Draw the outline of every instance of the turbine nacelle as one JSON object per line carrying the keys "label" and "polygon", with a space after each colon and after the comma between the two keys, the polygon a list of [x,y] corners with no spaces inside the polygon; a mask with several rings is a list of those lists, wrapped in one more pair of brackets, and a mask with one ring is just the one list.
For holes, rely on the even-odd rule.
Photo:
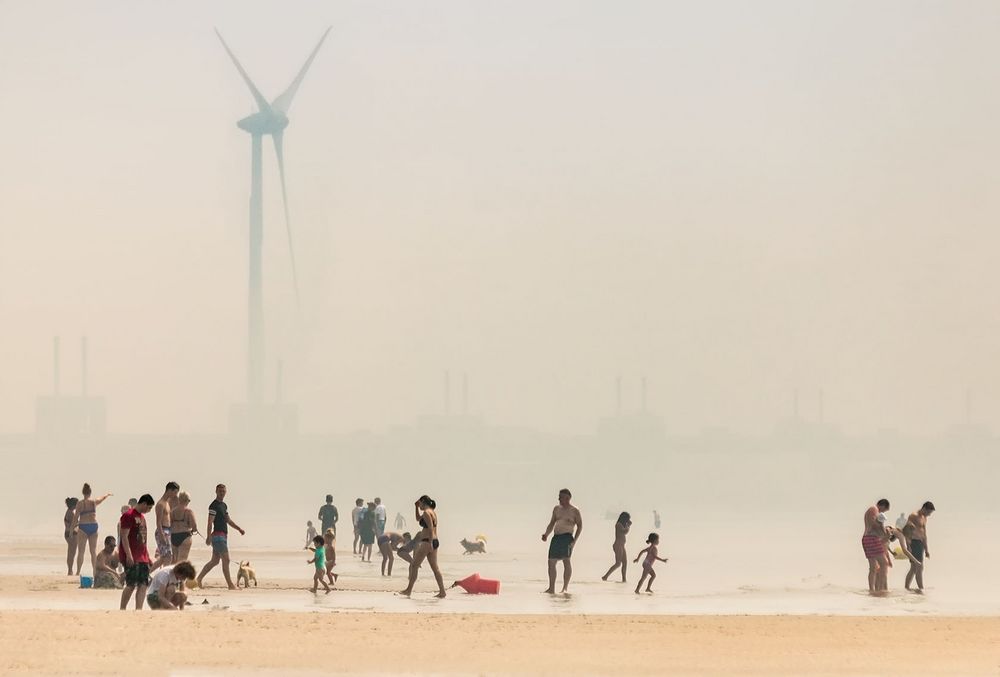
{"label": "turbine nacelle", "polygon": [[238,121],[237,126],[247,132],[256,135],[270,135],[279,134],[289,125],[289,119],[284,113],[272,109],[270,110],[263,110],[248,116]]}

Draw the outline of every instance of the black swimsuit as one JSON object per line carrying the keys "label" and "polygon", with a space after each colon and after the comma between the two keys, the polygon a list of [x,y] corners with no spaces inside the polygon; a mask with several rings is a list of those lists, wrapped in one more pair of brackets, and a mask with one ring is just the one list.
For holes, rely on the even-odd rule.
{"label": "black swimsuit", "polygon": [[[422,538],[420,542],[430,542],[435,550],[439,548],[439,539]],[[425,529],[429,528],[423,516],[422,516],[417,520],[420,526]]]}

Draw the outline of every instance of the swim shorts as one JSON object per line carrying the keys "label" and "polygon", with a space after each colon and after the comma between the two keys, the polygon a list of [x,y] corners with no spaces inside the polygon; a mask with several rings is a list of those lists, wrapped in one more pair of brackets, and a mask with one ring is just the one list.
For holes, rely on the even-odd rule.
{"label": "swim shorts", "polygon": [[884,544],[882,540],[878,535],[863,535],[862,542],[863,550],[867,559],[875,559],[886,556],[886,552]]}
{"label": "swim shorts", "polygon": [[568,533],[558,534],[552,536],[550,542],[548,556],[549,559],[566,559],[570,557],[573,543],[574,540],[572,534]]}
{"label": "swim shorts", "polygon": [[155,531],[156,553],[158,558],[167,558],[172,556],[171,541],[171,535],[169,529],[159,529]]}
{"label": "swim shorts", "polygon": [[916,560],[920,562],[924,562],[925,546],[923,540],[913,539],[910,542],[910,550]]}
{"label": "swim shorts", "polygon": [[213,534],[211,538],[212,547],[214,555],[218,555],[220,556],[228,554],[228,543],[227,536],[223,534],[219,535]]}
{"label": "swim shorts", "polygon": [[148,586],[150,578],[149,575],[149,564],[145,562],[138,562],[130,566],[125,566],[125,581],[127,586],[132,587],[137,587]]}

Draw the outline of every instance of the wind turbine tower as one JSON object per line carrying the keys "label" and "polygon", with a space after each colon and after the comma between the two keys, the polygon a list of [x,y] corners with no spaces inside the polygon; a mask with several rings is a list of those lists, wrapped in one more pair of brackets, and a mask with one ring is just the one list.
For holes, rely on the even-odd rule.
{"label": "wind turbine tower", "polygon": [[292,235],[289,218],[283,154],[283,133],[289,122],[287,113],[301,83],[332,27],[328,27],[294,79],[281,94],[269,102],[261,93],[217,30],[216,34],[250,92],[256,104],[257,111],[237,122],[237,126],[251,135],[251,181],[249,211],[248,335],[247,370],[247,391],[248,421],[253,421],[263,404],[264,352],[264,320],[262,291],[263,193],[262,166],[262,145],[264,136],[271,136],[274,145],[280,178],[286,230],[296,302],[299,306],[299,293]]}

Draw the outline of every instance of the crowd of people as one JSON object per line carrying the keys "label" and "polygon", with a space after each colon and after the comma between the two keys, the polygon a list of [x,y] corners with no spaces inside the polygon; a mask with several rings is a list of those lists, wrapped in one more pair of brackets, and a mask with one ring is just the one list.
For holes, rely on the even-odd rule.
{"label": "crowd of people", "polygon": [[[200,534],[189,494],[180,490],[179,483],[167,482],[159,501],[146,493],[122,506],[115,536],[107,535],[99,552],[95,552],[99,536],[97,509],[111,494],[93,499],[90,484],[83,484],[82,499],[67,498],[64,518],[68,575],[74,575],[73,562],[75,554],[77,577],[81,574],[85,549],[90,546],[93,587],[98,588],[122,588],[121,608],[125,609],[135,595],[135,608],[141,609],[146,602],[152,609],[182,609],[188,601],[185,589],[200,586],[206,575],[220,563],[228,588],[235,589],[231,576],[228,543],[229,528],[245,533],[231,518],[225,500],[227,489],[224,484],[217,485],[215,498],[209,506],[207,523],[210,530],[204,541],[213,548],[211,558],[198,574],[189,559],[194,537]],[[146,514],[154,512],[154,555],[149,554]]]}
{"label": "crowd of people", "polygon": [[[64,521],[68,575],[80,575],[86,550],[89,546],[95,588],[122,588],[121,608],[125,610],[134,593],[136,608],[141,609],[145,600],[154,609],[182,609],[187,601],[186,589],[200,587],[207,574],[220,565],[228,589],[236,589],[231,576],[228,540],[231,527],[242,535],[246,532],[233,521],[226,503],[227,487],[219,483],[207,514],[205,542],[212,550],[211,557],[198,574],[189,559],[194,536],[201,536],[190,496],[175,482],[168,482],[159,500],[146,493],[122,506],[116,536],[107,535],[98,551],[99,527],[97,508],[111,496],[110,492],[96,499],[89,484],[82,486],[82,498],[67,498]],[[425,494],[414,502],[414,519],[419,529],[415,536],[401,530],[407,522],[400,512],[395,517],[396,531],[386,531],[386,509],[379,496],[368,502],[358,497],[351,515],[353,531],[352,553],[364,562],[371,562],[373,547],[379,548],[382,576],[391,576],[396,557],[408,563],[408,584],[399,594],[410,596],[423,563],[428,563],[437,585],[439,598],[447,595],[438,561],[439,541],[436,502]],[[927,537],[927,520],[936,508],[929,500],[907,517],[903,512],[894,526],[888,522],[889,500],[881,499],[865,511],[862,547],[869,564],[868,576],[869,592],[875,596],[888,592],[888,574],[895,558],[910,561],[904,584],[907,591],[923,592],[923,564],[930,555]],[[563,564],[562,592],[567,593],[572,576],[572,554],[583,530],[583,518],[568,489],[561,489],[541,540],[548,543],[548,586],[544,592],[555,594],[558,563]],[[308,520],[305,547],[314,554],[308,563],[314,565],[312,592],[317,592],[320,585],[329,593],[336,582],[336,538],[339,513],[330,494],[317,513],[320,531]],[[614,526],[613,563],[601,579],[606,581],[620,568],[622,583],[627,581],[628,557],[625,544],[633,522],[628,512],[621,512]],[[638,563],[643,554],[642,573],[634,592],[652,592],[655,563],[669,561],[659,556],[659,534],[653,531],[632,563]],[[148,553],[146,518],[148,512],[154,512],[154,556]]]}

